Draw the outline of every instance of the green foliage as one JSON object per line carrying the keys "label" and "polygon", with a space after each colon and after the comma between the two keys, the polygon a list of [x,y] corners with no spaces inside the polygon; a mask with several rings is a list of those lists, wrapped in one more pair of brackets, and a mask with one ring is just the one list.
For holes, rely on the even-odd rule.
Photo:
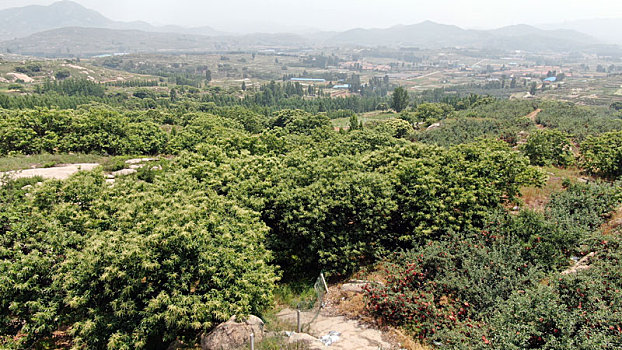
{"label": "green foliage", "polygon": [[[621,282],[619,265],[622,255],[620,233],[607,237],[596,231],[607,215],[620,204],[619,186],[602,183],[576,185],[554,196],[543,214],[523,210],[518,216],[505,213],[494,213],[490,215],[483,230],[449,234],[440,240],[429,240],[418,248],[396,255],[386,269],[387,285],[369,285],[366,295],[369,311],[389,323],[407,327],[420,337],[453,348],[470,348],[521,349],[614,348],[622,343],[620,327],[622,319],[620,291]],[[581,255],[596,252],[589,269],[573,274],[559,275],[559,268],[566,266],[569,256],[574,250]]]}
{"label": "green foliage", "polygon": [[418,105],[414,113],[414,117],[417,122],[431,123],[447,118],[450,113],[454,110],[452,106],[442,103],[424,103],[419,105]]}
{"label": "green foliage", "polygon": [[75,347],[114,349],[160,347],[175,339],[194,340],[199,333],[234,315],[258,313],[271,303],[273,286],[276,279],[274,268],[268,265],[270,254],[262,244],[267,229],[254,213],[202,188],[198,183],[182,175],[170,173],[155,176],[152,183],[130,180],[116,182],[114,187],[105,186],[102,173],[80,173],[66,182],[50,182],[38,187],[29,198],[20,193],[9,194],[16,186],[4,187],[1,220],[0,270],[3,282],[0,288],[0,327],[4,335],[26,334],[11,345],[20,348],[46,337],[59,327],[70,324]]}
{"label": "green foliage", "polygon": [[478,234],[449,234],[445,240],[430,240],[420,248],[396,256],[393,263],[387,265],[387,285],[373,285],[369,287],[366,295],[370,312],[388,322],[397,325],[404,325],[420,337],[447,343],[447,331],[453,331],[468,339],[470,332],[475,332],[485,324],[485,316],[496,309],[498,301],[507,299],[517,287],[527,288],[535,283],[542,274],[535,264],[525,262],[522,258],[522,244],[515,236],[502,236],[485,230]]}
{"label": "green foliage", "polygon": [[414,129],[410,123],[405,120],[401,119],[396,119],[392,118],[386,120],[369,123],[367,126],[375,130],[392,136],[396,138],[403,138],[413,133]]}
{"label": "green foliage", "polygon": [[[530,159],[512,148],[521,131],[531,132],[536,126],[526,115],[537,107],[532,101],[504,101],[475,96],[433,99],[438,103],[420,103],[412,121],[442,121],[440,127],[415,131],[411,122],[397,118],[361,126],[353,112],[373,108],[387,99],[361,97],[339,99],[307,98],[299,85],[271,83],[240,98],[213,86],[206,91],[179,85],[173,102],[168,93],[140,89],[116,95],[86,96],[53,90],[18,98],[0,96],[0,105],[15,108],[46,103],[60,108],[0,110],[0,154],[31,154],[45,166],[56,159],[36,154],[78,152],[119,155],[101,163],[105,171],[121,170],[131,154],[175,154],[173,161],[161,160],[162,167],[147,166],[109,186],[100,171],[79,173],[66,181],[8,180],[0,189],[0,347],[30,348],[60,328],[68,328],[76,348],[113,349],[160,348],[175,339],[193,342],[197,336],[232,315],[260,314],[272,302],[274,285],[280,271],[287,282],[316,276],[322,270],[334,278],[346,276],[367,264],[374,265],[396,251],[387,285],[370,287],[370,311],[390,323],[406,327],[420,336],[453,348],[597,347],[618,342],[619,332],[619,246],[614,239],[591,236],[620,202],[619,183],[564,184],[566,191],[553,195],[543,211],[508,214],[502,209],[516,200],[522,185],[543,185],[543,172],[529,165]],[[564,165],[568,142],[564,125],[581,128],[556,111],[559,128],[535,133],[523,150],[535,165],[541,162]],[[594,173],[615,177],[617,133],[587,138],[582,148],[584,161]],[[567,267],[570,255],[583,255],[598,250],[594,268],[575,275],[561,277],[556,273]],[[305,284],[280,287],[277,300],[286,304],[304,305],[314,297]],[[329,118],[334,115],[351,117],[351,132],[334,132]],[[612,115],[592,107],[580,113],[595,114],[613,128]],[[72,78],[55,84],[71,90]],[[521,324],[521,336],[512,333],[514,324]],[[114,100],[118,109],[98,103]],[[558,106],[542,101],[546,111]],[[447,147],[412,143],[412,139]]]}
{"label": "green foliage", "polygon": [[119,113],[108,110],[98,109],[74,112],[55,110],[37,109],[39,110],[7,111],[0,115],[0,154],[4,155],[17,153],[26,154],[67,152],[116,154],[156,154],[166,151],[168,136],[156,124],[147,122],[133,123]]}
{"label": "green foliage", "polygon": [[569,237],[573,237],[572,244],[577,242],[588,232],[594,231],[604,223],[609,216],[610,212],[618,206],[622,198],[622,188],[619,183],[611,184],[600,182],[591,182],[587,184],[572,184],[566,191],[558,193],[552,195],[546,209],[546,215],[552,221]]}
{"label": "green foliage", "polygon": [[581,151],[583,158],[583,165],[590,173],[610,178],[615,178],[622,175],[622,131],[604,133],[599,136],[588,136],[586,140],[581,144]]}
{"label": "green foliage", "polygon": [[[534,123],[525,116],[534,110],[534,105],[530,102],[506,101],[482,101],[478,103],[476,101],[471,108],[451,113],[451,117],[442,121],[440,127],[424,130],[414,136],[417,141],[445,146],[471,142],[479,138],[486,138],[501,139],[512,145],[517,144],[519,132],[528,131],[534,128]],[[437,113],[446,116],[448,112],[441,112],[439,107]]]}
{"label": "green foliage", "polygon": [[85,79],[77,79],[73,78],[59,81],[47,81],[42,85],[37,85],[35,91],[41,94],[53,92],[61,95],[72,96],[86,96],[103,97],[105,93],[105,89],[104,85]]}
{"label": "green foliage", "polygon": [[63,80],[70,77],[71,75],[70,71],[66,69],[59,69],[54,75],[54,77],[58,80]]}
{"label": "green foliage", "polygon": [[573,164],[574,157],[568,135],[558,130],[537,130],[529,136],[525,144],[521,145],[521,149],[529,158],[532,165],[545,166],[551,165],[560,166],[567,166]]}
{"label": "green foliage", "polygon": [[[249,190],[262,200],[255,208],[263,213],[264,220],[271,228],[268,241],[280,266],[291,276],[297,274],[314,274],[323,268],[328,274],[344,275],[362,264],[373,261],[384,252],[400,247],[412,247],[421,237],[441,235],[447,229],[462,229],[481,225],[486,210],[503,202],[505,196],[513,197],[522,185],[539,181],[542,175],[529,168],[527,160],[502,143],[482,143],[446,150],[411,145],[403,148],[388,148],[359,157],[341,155],[316,157],[313,151],[291,153],[276,164],[269,167],[269,175],[253,181],[273,184],[264,188],[250,185],[235,189]],[[259,163],[255,172],[266,173],[265,163]],[[353,137],[357,133],[350,133],[345,137]]]}
{"label": "green foliage", "polygon": [[395,89],[391,97],[391,106],[395,111],[399,113],[408,107],[410,100],[408,93],[404,88],[400,86]]}
{"label": "green foliage", "polygon": [[495,349],[522,349],[527,348],[550,349],[565,349],[572,348],[589,349],[593,348],[608,349],[616,349],[622,345],[622,299],[619,292],[622,288],[619,265],[622,261],[622,246],[619,231],[615,234],[604,238],[599,232],[584,240],[584,255],[588,252],[596,252],[596,256],[591,261],[590,268],[577,273],[562,275],[553,279],[551,285],[516,291],[507,301],[500,304],[498,310],[491,319],[491,343]]}
{"label": "green foliage", "polygon": [[542,102],[540,106],[543,110],[537,116],[536,121],[540,124],[548,128],[556,129],[573,136],[574,140],[579,143],[586,139],[590,135],[596,135],[607,132],[622,130],[622,120],[615,113],[615,111],[605,108],[599,108],[575,105],[570,103],[552,102]]}

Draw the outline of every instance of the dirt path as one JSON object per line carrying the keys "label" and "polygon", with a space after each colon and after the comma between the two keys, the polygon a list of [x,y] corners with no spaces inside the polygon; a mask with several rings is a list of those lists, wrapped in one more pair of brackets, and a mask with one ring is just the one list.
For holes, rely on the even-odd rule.
{"label": "dirt path", "polygon": [[63,180],[68,178],[75,173],[82,170],[87,171],[91,170],[100,165],[96,163],[82,163],[76,164],[46,168],[29,169],[0,173],[0,178],[6,175],[13,179],[33,177],[40,176],[46,179],[56,179]]}
{"label": "dirt path", "polygon": [[[332,330],[340,333],[338,340],[328,347],[332,349],[351,350],[381,350],[395,349],[396,347],[383,339],[385,337],[382,331],[375,329],[369,327],[356,320],[347,319],[343,316],[332,315],[323,310],[314,321],[310,325],[308,333],[316,338],[328,335]],[[292,324],[296,324],[296,311],[291,309],[283,309],[277,316],[284,321]],[[316,313],[312,312],[301,312],[301,322],[304,324],[311,322]],[[309,345],[311,349],[320,349],[327,347],[318,340]]]}
{"label": "dirt path", "polygon": [[13,76],[14,78],[14,80],[21,80],[25,82],[25,83],[29,83],[34,81],[34,79],[25,74],[13,72],[9,73],[6,74],[9,76]]}
{"label": "dirt path", "polygon": [[536,119],[539,113],[543,110],[539,108],[537,109],[526,116],[528,118],[533,121],[538,129],[543,129],[546,128],[542,125],[537,123]]}

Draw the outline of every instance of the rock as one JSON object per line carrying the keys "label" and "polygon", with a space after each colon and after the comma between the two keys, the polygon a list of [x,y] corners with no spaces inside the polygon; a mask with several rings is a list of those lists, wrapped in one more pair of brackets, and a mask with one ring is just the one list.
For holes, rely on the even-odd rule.
{"label": "rock", "polygon": [[560,273],[563,275],[572,274],[573,274],[583,270],[590,269],[590,264],[589,266],[590,261],[596,254],[595,252],[591,252],[577,261],[576,261],[575,265],[568,269]]}
{"label": "rock", "polygon": [[363,293],[364,291],[363,287],[364,288],[368,283],[345,283],[339,288],[342,292]]}
{"label": "rock", "polygon": [[314,337],[308,334],[304,333],[294,333],[289,336],[288,343],[291,344],[296,344],[300,343],[305,345],[305,349],[314,350],[324,349],[325,345],[321,341]]}
{"label": "rock", "polygon": [[137,172],[137,170],[135,169],[124,169],[110,173],[115,177],[120,176],[124,176],[132,174]]}
{"label": "rock", "polygon": [[28,190],[34,187],[31,185],[26,185],[21,188],[23,190]]}
{"label": "rock", "polygon": [[111,179],[106,179],[105,182],[106,183],[110,185],[114,184],[115,183],[115,179],[113,178]]}
{"label": "rock", "polygon": [[340,339],[341,333],[336,331],[330,331],[327,335],[321,336],[318,340],[324,344],[324,345],[329,346],[339,341]]}
{"label": "rock", "polygon": [[169,345],[166,350],[176,350],[185,348],[185,346],[182,341],[176,340],[169,344]]}
{"label": "rock", "polygon": [[613,228],[614,229],[622,226],[622,218],[614,220],[613,220],[610,225],[612,229]]}
{"label": "rock", "polygon": [[105,177],[107,179],[114,179],[115,177],[114,175],[110,174],[106,174]]}
{"label": "rock", "polygon": [[145,166],[143,165],[145,164],[133,164],[129,166],[129,169],[139,169]]}
{"label": "rock", "polygon": [[230,319],[226,322],[219,325],[206,335],[201,335],[201,350],[223,350],[236,349],[246,344],[250,341],[250,334],[254,334],[256,343],[264,338],[264,324],[262,320],[256,316],[250,315],[246,321],[242,322],[236,322],[235,316]]}
{"label": "rock", "polygon": [[125,161],[126,164],[137,164],[145,162],[156,161],[160,159],[156,158],[137,158],[135,159],[130,159]]}
{"label": "rock", "polygon": [[427,127],[427,130],[431,130],[437,128],[438,128],[442,125],[439,123],[434,123]]}

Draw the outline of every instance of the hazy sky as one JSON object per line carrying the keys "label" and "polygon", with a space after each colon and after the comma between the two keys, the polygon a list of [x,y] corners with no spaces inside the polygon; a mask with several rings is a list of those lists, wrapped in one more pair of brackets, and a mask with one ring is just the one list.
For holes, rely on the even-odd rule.
{"label": "hazy sky", "polygon": [[[252,26],[265,30],[265,23],[280,24],[279,30],[290,27],[298,28],[307,27],[329,30],[340,30],[358,27],[387,27],[398,24],[411,24],[426,20],[458,25],[467,28],[488,28],[520,23],[535,24],[562,22],[566,20],[622,17],[622,0],[427,0],[423,1],[415,0],[74,0],[86,7],[97,10],[111,19],[125,21],[142,20],[157,24],[177,24],[187,26],[211,26],[217,29],[230,31],[240,27],[243,31]],[[33,4],[50,4],[55,0],[0,0],[0,9]]]}

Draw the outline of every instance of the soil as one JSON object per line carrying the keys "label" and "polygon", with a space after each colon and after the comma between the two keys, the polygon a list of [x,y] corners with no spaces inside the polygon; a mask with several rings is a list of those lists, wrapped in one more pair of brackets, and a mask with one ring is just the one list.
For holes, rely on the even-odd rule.
{"label": "soil", "polygon": [[87,171],[91,170],[100,165],[96,163],[81,163],[79,164],[74,164],[45,168],[27,169],[23,170],[0,173],[0,177],[7,175],[11,178],[15,179],[20,178],[24,178],[40,176],[46,179],[54,179],[63,180],[68,178],[75,173],[82,170]]}

